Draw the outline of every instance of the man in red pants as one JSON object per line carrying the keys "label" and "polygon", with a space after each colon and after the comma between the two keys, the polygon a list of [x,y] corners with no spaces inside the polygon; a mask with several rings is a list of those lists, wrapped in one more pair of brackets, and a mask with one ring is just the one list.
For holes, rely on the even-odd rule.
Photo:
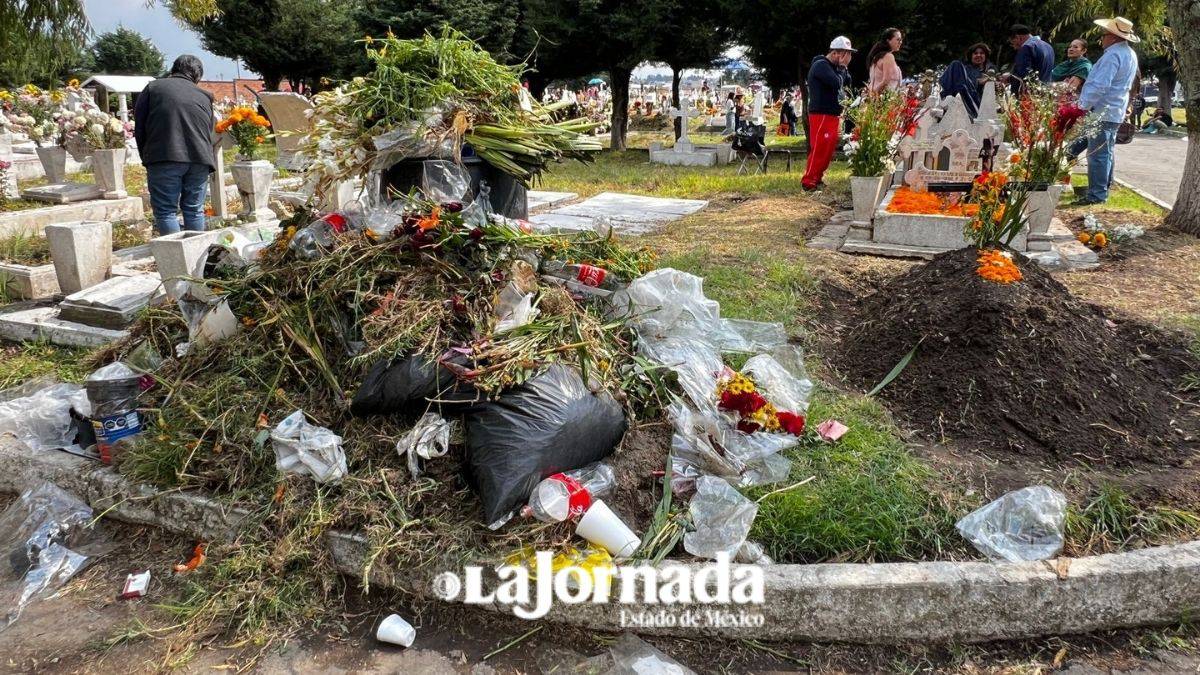
{"label": "man in red pants", "polygon": [[809,142],[810,150],[802,183],[805,190],[810,191],[816,190],[823,186],[822,178],[831,161],[840,137],[841,117],[843,110],[841,102],[845,89],[850,83],[850,77],[847,67],[855,50],[847,37],[838,36],[831,42],[828,54],[814,59],[807,76],[809,103]]}

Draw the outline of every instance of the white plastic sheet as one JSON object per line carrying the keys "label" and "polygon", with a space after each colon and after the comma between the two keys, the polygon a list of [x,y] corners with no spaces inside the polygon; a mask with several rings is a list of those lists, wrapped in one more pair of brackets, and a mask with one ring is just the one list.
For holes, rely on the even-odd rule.
{"label": "white plastic sheet", "polygon": [[1007,561],[1014,562],[1044,560],[1054,557],[1062,548],[1064,541],[1063,531],[1067,502],[1063,493],[1046,486],[1032,486],[1008,493],[964,517],[956,524],[956,528],[974,547],[993,561]]}
{"label": "white plastic sheet", "polygon": [[614,662],[613,668],[605,675],[695,675],[693,671],[631,633],[626,632],[609,648]]}
{"label": "white plastic sheet", "polygon": [[419,459],[428,460],[444,456],[448,453],[450,438],[450,423],[436,413],[426,413],[421,417],[413,428],[401,438],[396,447],[399,454],[405,457],[411,476],[416,477],[422,474]]}
{"label": "white plastic sheet", "polygon": [[703,476],[696,480],[696,491],[689,504],[689,513],[694,529],[683,536],[684,551],[699,557],[713,559],[722,552],[734,557],[745,541],[757,512],[757,505],[739,492],[725,480],[710,476]]}
{"label": "white plastic sheet", "polygon": [[0,404],[0,434],[16,438],[35,451],[72,446],[78,429],[70,414],[72,407],[81,415],[89,417],[92,411],[85,388],[71,384],[50,384],[25,395],[23,391],[5,392],[12,397]]}
{"label": "white plastic sheet", "polygon": [[297,410],[282,421],[271,433],[272,446],[276,454],[276,466],[279,471],[311,476],[317,483],[337,483],[348,473],[346,459],[341,444],[343,439],[326,428],[308,423],[302,410]]}

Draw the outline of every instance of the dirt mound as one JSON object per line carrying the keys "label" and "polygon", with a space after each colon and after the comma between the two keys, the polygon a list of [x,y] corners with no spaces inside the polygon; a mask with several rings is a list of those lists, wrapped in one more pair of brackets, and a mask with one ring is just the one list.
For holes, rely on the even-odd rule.
{"label": "dirt mound", "polygon": [[1200,407],[1181,390],[1186,374],[1200,371],[1200,365],[1182,339],[1145,325],[1109,317],[1099,308],[1073,298],[1067,289],[1034,263],[1017,256],[1024,281],[1004,286],[978,278],[974,248],[946,253],[891,280],[874,293],[858,300],[833,358],[846,376],[869,390],[920,342],[915,355],[902,374],[879,394],[891,403],[898,416],[931,436],[958,438],[974,445],[1083,461],[1125,464],[1142,460],[1163,464],[1180,464],[1200,449]]}

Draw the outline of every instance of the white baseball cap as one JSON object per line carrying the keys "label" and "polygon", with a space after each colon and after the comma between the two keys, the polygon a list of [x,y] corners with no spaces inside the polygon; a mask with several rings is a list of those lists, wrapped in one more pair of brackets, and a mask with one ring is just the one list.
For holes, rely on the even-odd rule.
{"label": "white baseball cap", "polygon": [[852,52],[857,52],[857,49],[852,48],[850,39],[844,36],[837,36],[831,41],[829,49],[832,50],[842,50]]}

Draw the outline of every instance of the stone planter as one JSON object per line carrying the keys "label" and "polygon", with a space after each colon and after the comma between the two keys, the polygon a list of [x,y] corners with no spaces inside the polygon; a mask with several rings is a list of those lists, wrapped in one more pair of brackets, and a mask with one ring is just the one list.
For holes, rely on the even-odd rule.
{"label": "stone planter", "polygon": [[1028,222],[1029,231],[1031,235],[1043,235],[1048,231],[1055,209],[1063,192],[1067,186],[1060,184],[1049,185],[1045,190],[1035,190],[1029,193],[1024,209]]}
{"label": "stone planter", "polygon": [[269,209],[269,195],[276,168],[271,162],[264,160],[237,160],[231,166],[231,172],[242,203],[242,209],[239,213],[239,217],[247,221],[256,222],[277,220],[274,212]]}
{"label": "stone planter", "polygon": [[861,222],[870,222],[883,193],[885,180],[891,176],[874,176],[870,177],[850,176],[853,205],[854,220]]}
{"label": "stone planter", "polygon": [[36,152],[42,164],[44,172],[49,184],[60,184],[65,183],[67,154],[65,148],[58,146],[50,146],[48,147],[37,147]]}
{"label": "stone planter", "polygon": [[105,149],[95,150],[92,158],[94,175],[97,184],[103,191],[103,199],[123,199],[129,195],[125,189],[124,170],[127,151],[122,147],[121,149]]}
{"label": "stone planter", "polygon": [[75,223],[53,224],[46,226],[45,233],[51,252],[52,261],[55,268],[59,287],[64,294],[73,294],[101,283],[107,279],[112,266],[112,224],[107,221],[84,221]]}

